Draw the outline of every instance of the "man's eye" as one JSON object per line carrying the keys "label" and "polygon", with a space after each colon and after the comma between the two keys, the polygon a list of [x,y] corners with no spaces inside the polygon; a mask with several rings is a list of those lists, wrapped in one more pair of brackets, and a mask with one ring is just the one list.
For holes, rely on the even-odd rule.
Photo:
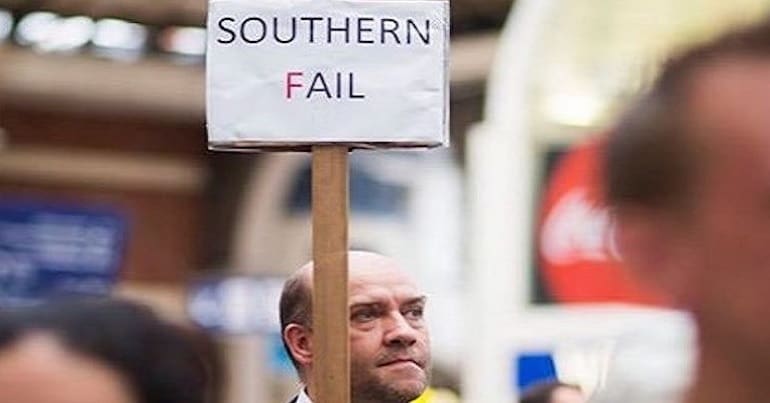
{"label": "man's eye", "polygon": [[424,314],[423,312],[423,308],[413,308],[411,309],[410,309],[405,312],[405,316],[409,319],[422,319]]}
{"label": "man's eye", "polygon": [[375,312],[368,310],[364,311],[360,311],[353,313],[352,317],[352,321],[359,322],[365,322],[373,320],[377,317],[376,316]]}

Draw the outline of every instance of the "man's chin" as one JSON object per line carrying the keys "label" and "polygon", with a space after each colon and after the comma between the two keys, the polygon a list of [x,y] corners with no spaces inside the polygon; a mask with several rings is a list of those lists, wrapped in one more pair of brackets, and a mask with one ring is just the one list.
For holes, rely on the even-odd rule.
{"label": "man's chin", "polygon": [[[426,370],[417,365],[403,364],[377,367],[372,371],[367,373],[370,376],[361,377],[365,372],[357,373],[353,369],[351,374],[353,378],[354,388],[359,390],[359,392],[380,399],[374,401],[397,402],[408,402],[417,398],[422,394],[427,387],[429,382]],[[382,399],[383,396],[390,396],[390,399]],[[361,401],[370,401],[365,399]]]}
{"label": "man's chin", "polygon": [[407,397],[411,400],[415,399],[421,395],[427,387],[427,382],[424,377],[419,378],[401,379],[390,379],[390,387],[395,390],[399,391],[399,394]]}

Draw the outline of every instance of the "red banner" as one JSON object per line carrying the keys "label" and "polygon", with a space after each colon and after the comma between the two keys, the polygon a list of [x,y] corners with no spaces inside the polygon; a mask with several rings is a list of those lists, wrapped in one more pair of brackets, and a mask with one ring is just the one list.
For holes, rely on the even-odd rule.
{"label": "red banner", "polygon": [[623,266],[614,241],[614,227],[604,200],[601,180],[600,161],[602,141],[593,139],[574,148],[563,157],[552,174],[544,199],[538,234],[538,250],[545,287],[556,302],[626,302],[661,305],[664,299],[652,291],[643,287],[634,280]]}

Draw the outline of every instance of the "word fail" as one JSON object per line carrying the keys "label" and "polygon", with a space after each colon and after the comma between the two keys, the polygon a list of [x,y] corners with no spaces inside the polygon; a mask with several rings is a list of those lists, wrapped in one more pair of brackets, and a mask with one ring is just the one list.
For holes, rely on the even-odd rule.
{"label": "word fail", "polygon": [[[361,99],[365,98],[365,94],[356,94],[354,87],[354,73],[347,73],[344,77],[342,73],[338,72],[329,78],[325,78],[323,73],[318,72],[313,75],[304,97],[310,99],[316,94],[324,96],[328,99],[341,99],[345,98],[352,99]],[[286,74],[286,99],[292,99],[294,89],[304,89],[303,78],[305,76],[304,72],[299,72],[293,71]]]}

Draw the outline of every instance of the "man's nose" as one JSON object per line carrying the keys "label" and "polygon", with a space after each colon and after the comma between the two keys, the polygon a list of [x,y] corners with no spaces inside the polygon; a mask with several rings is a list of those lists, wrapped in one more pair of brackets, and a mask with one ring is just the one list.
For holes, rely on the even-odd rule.
{"label": "man's nose", "polygon": [[398,313],[393,315],[389,322],[389,326],[385,334],[385,345],[395,346],[397,345],[405,347],[411,346],[417,342],[418,332],[406,319],[401,313]]}

